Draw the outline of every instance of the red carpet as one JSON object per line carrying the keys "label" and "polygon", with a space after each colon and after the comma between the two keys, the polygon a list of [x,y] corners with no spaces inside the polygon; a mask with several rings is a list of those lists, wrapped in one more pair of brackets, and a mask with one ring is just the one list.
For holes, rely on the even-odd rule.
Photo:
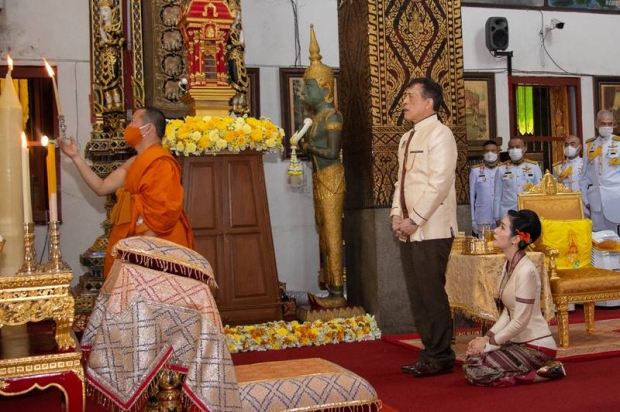
{"label": "red carpet", "polygon": [[[364,377],[374,386],[383,402],[398,411],[487,411],[491,410],[512,411],[553,411],[560,410],[568,412],[620,410],[616,389],[620,372],[620,357],[571,363],[566,366],[568,376],[563,380],[506,389],[480,388],[469,385],[463,377],[460,367],[455,368],[455,373],[426,379],[417,379],[399,372],[400,365],[415,362],[415,352],[383,341],[365,342],[302,348],[277,351],[241,353],[233,356],[234,364],[239,364],[314,357],[320,357],[338,364]],[[52,412],[61,411],[60,392],[55,388],[43,392],[23,395],[18,398],[0,397],[0,411],[13,412],[37,411]],[[597,309],[596,319],[611,316],[612,309]],[[89,402],[86,407],[87,412],[97,412],[106,410]],[[620,310],[614,310],[617,318]]]}

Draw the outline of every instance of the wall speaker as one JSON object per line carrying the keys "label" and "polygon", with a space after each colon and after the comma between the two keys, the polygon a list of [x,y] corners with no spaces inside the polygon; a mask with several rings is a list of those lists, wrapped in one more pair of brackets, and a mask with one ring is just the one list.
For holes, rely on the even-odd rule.
{"label": "wall speaker", "polygon": [[494,52],[507,50],[509,42],[508,20],[504,17],[491,17],[487,19],[485,27],[486,45],[489,51]]}

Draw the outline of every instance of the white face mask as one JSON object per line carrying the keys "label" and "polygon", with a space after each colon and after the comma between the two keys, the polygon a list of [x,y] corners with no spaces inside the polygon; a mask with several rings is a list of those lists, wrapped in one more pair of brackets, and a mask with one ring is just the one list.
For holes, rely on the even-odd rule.
{"label": "white face mask", "polygon": [[491,152],[486,152],[483,154],[483,158],[485,162],[490,163],[494,163],[497,161],[498,155],[497,153]]}
{"label": "white face mask", "polygon": [[605,138],[609,136],[613,133],[613,127],[611,126],[602,126],[598,128],[598,129],[600,136]]}
{"label": "white face mask", "polygon": [[516,161],[514,162],[521,160],[523,156],[523,149],[519,148],[511,148],[513,149],[509,149],[509,155],[512,161]]}
{"label": "white face mask", "polygon": [[566,157],[570,158],[575,157],[578,153],[578,148],[576,148],[572,146],[566,146],[564,149],[564,153]]}

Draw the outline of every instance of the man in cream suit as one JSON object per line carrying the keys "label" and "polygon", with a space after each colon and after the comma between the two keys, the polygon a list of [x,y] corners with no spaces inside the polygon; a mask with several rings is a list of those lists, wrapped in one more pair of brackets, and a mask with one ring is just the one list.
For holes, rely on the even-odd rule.
{"label": "man in cream suit", "polygon": [[437,113],[443,102],[442,88],[429,78],[416,78],[409,83],[404,95],[403,110],[405,119],[414,122],[414,128],[401,138],[398,151],[399,167],[391,213],[392,232],[399,241],[402,262],[412,309],[415,326],[425,346],[417,363],[403,366],[402,371],[418,377],[426,377],[452,372],[455,355],[451,347],[452,331],[451,313],[445,287],[445,273],[453,239],[457,231],[455,179],[457,148],[452,131],[438,120]]}

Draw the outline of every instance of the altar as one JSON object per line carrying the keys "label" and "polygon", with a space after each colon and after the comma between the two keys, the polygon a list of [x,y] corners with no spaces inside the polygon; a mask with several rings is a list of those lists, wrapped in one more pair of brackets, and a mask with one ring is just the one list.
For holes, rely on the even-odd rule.
{"label": "altar", "polygon": [[[496,321],[499,317],[499,313],[495,301],[497,297],[503,268],[506,260],[504,253],[477,255],[468,255],[453,251],[451,254],[446,272],[446,288],[451,308],[463,311],[467,316],[484,320]],[[528,256],[536,266],[541,276],[541,308],[545,318],[548,322],[555,317],[555,307],[552,300],[549,278],[547,272],[545,257],[542,252],[526,252]]]}

